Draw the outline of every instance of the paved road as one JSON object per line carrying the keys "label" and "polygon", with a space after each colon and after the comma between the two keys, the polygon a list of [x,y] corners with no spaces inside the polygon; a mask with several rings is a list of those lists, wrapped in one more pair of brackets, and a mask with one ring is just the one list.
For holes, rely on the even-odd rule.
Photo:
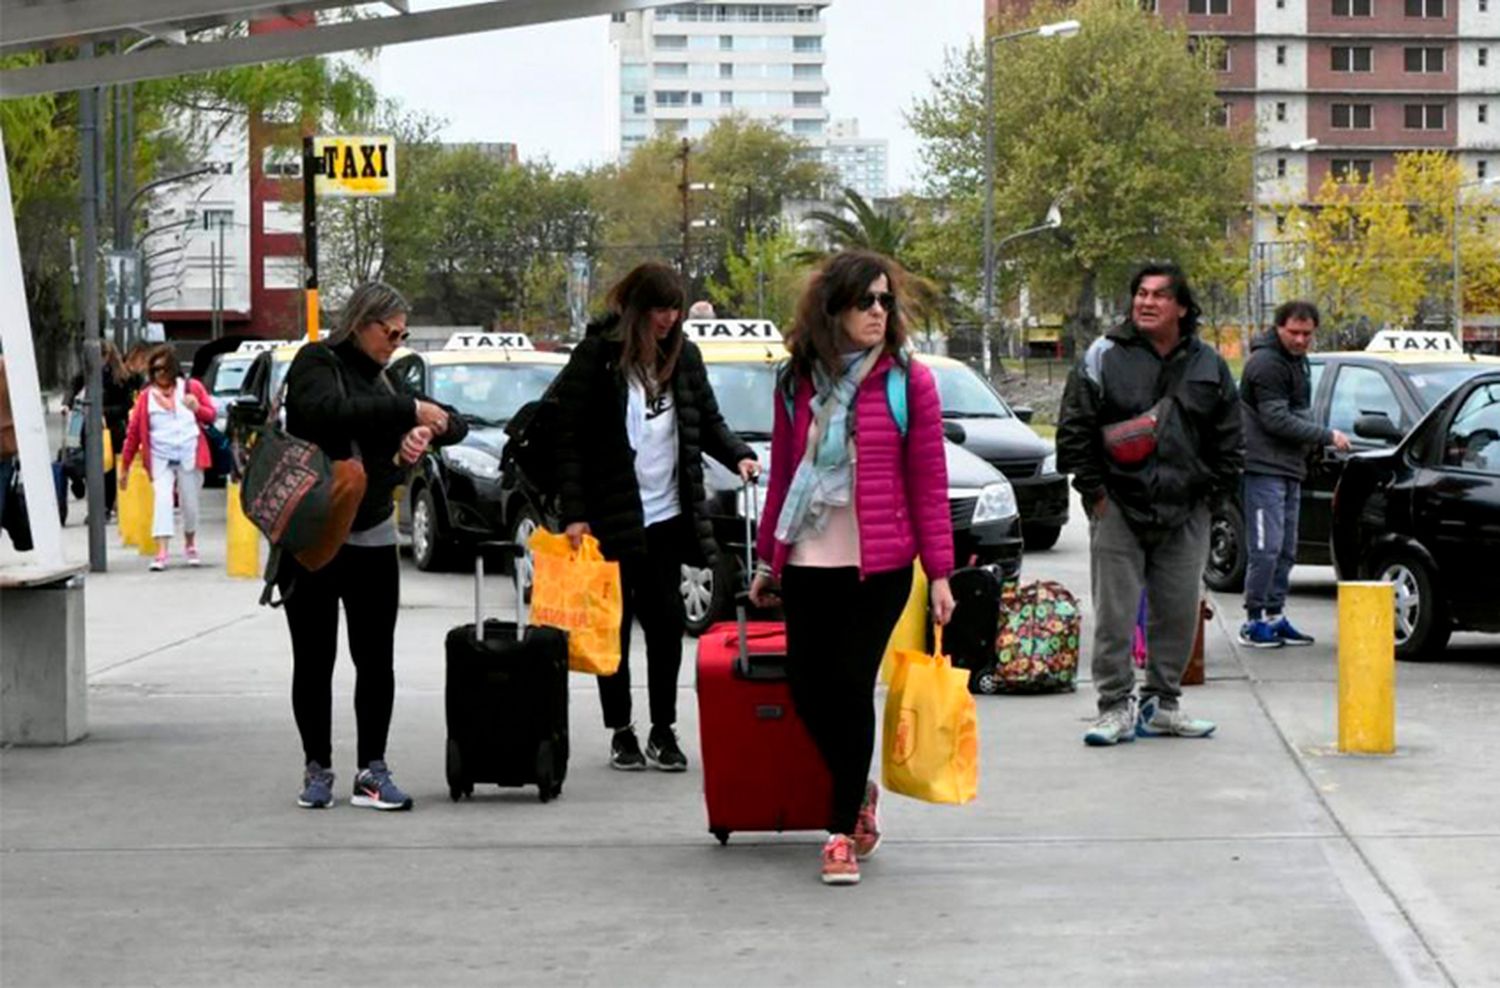
{"label": "paved road", "polygon": [[[109,575],[88,580],[91,737],[69,749],[0,752],[0,962],[4,985],[401,984],[639,985],[1278,984],[1295,985],[1500,984],[1500,797],[1485,753],[1499,743],[1500,639],[1461,638],[1445,662],[1400,667],[1398,755],[1386,759],[1336,756],[1332,572],[1298,571],[1293,613],[1320,641],[1298,652],[1240,655],[1228,642],[1235,601],[1224,601],[1208,647],[1209,684],[1189,691],[1187,705],[1222,725],[1212,741],[1147,741],[1113,750],[1086,749],[1078,740],[1092,709],[1092,694],[982,699],[981,797],[962,809],[888,799],[885,844],[857,889],[826,889],[816,881],[817,836],[738,836],[721,849],[705,831],[697,768],[680,777],[610,772],[592,682],[578,676],[572,694],[574,755],[563,799],[543,807],[529,793],[490,790],[459,806],[445,798],[441,637],[471,606],[466,577],[404,572],[391,764],[418,802],[413,814],[382,815],[341,805],[320,814],[295,809],[300,757],[290,714],[288,645],[281,615],[255,607],[256,587],[209,570],[147,574],[143,557],[116,551]],[[1060,579],[1087,597],[1086,529],[1075,521],[1054,551],[1027,558],[1026,576]],[[338,672],[334,746],[341,793],[353,776],[348,662]],[[688,662],[683,678],[681,729],[693,758],[697,728]],[[212,522],[204,535],[210,561],[219,562],[223,536]],[[81,554],[84,538],[75,518],[66,539]]]}

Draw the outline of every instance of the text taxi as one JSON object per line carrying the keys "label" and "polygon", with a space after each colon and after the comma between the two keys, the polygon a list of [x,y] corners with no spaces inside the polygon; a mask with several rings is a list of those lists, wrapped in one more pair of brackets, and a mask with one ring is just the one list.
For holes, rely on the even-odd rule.
{"label": "text taxi", "polygon": [[444,567],[464,544],[509,536],[518,514],[515,495],[502,490],[500,460],[506,439],[504,427],[519,408],[540,397],[567,361],[566,354],[537,351],[527,336],[517,333],[460,332],[452,335],[441,350],[423,353],[398,351],[388,368],[389,375],[410,389],[458,410],[470,426],[464,442],[429,452],[414,469],[398,512],[399,528],[410,535],[413,559],[422,570]]}

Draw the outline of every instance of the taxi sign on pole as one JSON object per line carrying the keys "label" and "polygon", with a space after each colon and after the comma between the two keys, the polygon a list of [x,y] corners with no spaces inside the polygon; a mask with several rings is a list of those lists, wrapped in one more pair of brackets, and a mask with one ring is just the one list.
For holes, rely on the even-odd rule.
{"label": "taxi sign on pole", "polygon": [[348,197],[377,196],[388,197],[396,194],[396,142],[392,136],[349,135],[314,137],[313,142],[315,186],[317,195]]}
{"label": "taxi sign on pole", "polygon": [[1399,353],[1450,353],[1459,354],[1463,352],[1461,343],[1453,334],[1438,331],[1384,330],[1376,333],[1366,348],[1366,352]]}
{"label": "taxi sign on pole", "polygon": [[700,343],[735,342],[782,342],[782,335],[772,322],[765,320],[691,320],[684,323],[684,332],[688,338]]}
{"label": "taxi sign on pole", "polygon": [[444,350],[534,350],[533,344],[525,334],[513,333],[464,332],[452,334],[444,346]]}

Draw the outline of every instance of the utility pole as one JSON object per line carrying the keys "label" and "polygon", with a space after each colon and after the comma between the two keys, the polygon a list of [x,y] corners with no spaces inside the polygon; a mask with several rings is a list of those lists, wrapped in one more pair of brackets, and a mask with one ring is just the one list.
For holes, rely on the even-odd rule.
{"label": "utility pole", "polygon": [[[89,556],[91,572],[107,572],[107,561],[103,459],[102,376],[101,330],[98,303],[98,229],[101,162],[99,132],[100,91],[96,86],[80,91],[79,98],[82,215],[81,304],[84,316],[84,353],[86,390],[85,456]],[[79,58],[93,58],[93,43],[80,44]]]}
{"label": "utility pole", "polygon": [[681,142],[678,156],[681,162],[681,176],[679,185],[681,204],[681,254],[680,269],[684,279],[689,278],[690,236],[691,220],[690,209],[689,160],[691,152],[691,141],[684,136]]}

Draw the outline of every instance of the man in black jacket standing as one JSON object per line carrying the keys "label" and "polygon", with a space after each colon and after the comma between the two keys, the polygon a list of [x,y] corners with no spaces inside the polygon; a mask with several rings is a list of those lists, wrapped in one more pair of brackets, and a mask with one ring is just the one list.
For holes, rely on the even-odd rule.
{"label": "man in black jacket standing", "polygon": [[1284,303],[1275,311],[1274,328],[1253,342],[1251,355],[1244,368],[1241,386],[1246,447],[1246,466],[1243,486],[1245,525],[1249,548],[1245,588],[1246,621],[1238,634],[1241,645],[1262,648],[1313,644],[1313,638],[1298,631],[1283,614],[1290,573],[1296,557],[1301,485],[1306,476],[1308,451],[1321,444],[1348,451],[1351,442],[1341,431],[1324,428],[1311,419],[1311,369],[1306,356],[1319,322],[1319,312],[1311,302],[1296,300]]}
{"label": "man in black jacket standing", "polygon": [[[1067,381],[1056,437],[1059,469],[1072,474],[1090,522],[1091,579],[1095,621],[1093,673],[1100,714],[1083,739],[1091,746],[1107,746],[1149,736],[1208,737],[1217,725],[1185,715],[1179,707],[1181,681],[1197,630],[1201,576],[1208,554],[1210,505],[1228,496],[1239,482],[1244,457],[1239,402],[1231,372],[1219,354],[1195,335],[1199,310],[1183,272],[1173,264],[1156,264],[1143,267],[1131,281],[1131,319],[1094,341]],[[1137,704],[1131,645],[1140,596],[1144,587],[1148,604],[1146,681]]]}

